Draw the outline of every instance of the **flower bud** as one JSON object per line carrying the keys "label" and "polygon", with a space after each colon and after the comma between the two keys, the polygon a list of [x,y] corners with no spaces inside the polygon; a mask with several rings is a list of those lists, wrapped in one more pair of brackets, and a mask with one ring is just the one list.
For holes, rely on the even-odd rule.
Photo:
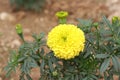
{"label": "flower bud", "polygon": [[92,26],[95,26],[97,28],[99,24],[96,22],[92,24],[94,25]]}
{"label": "flower bud", "polygon": [[16,30],[17,34],[22,34],[23,32],[21,24],[17,24],[16,26]]}
{"label": "flower bud", "polygon": [[56,15],[57,16],[59,20],[59,24],[66,24],[67,20],[66,22],[66,17],[68,16],[68,12],[64,11],[59,11],[61,12],[57,12]]}
{"label": "flower bud", "polygon": [[56,15],[58,18],[66,18],[68,16],[68,12],[64,11],[59,11],[61,12],[57,12]]}
{"label": "flower bud", "polygon": [[25,41],[24,40],[22,27],[21,24],[17,24],[16,27],[16,31],[19,36],[23,41],[24,43]]}
{"label": "flower bud", "polygon": [[58,75],[57,71],[53,71],[52,74],[54,77]]}
{"label": "flower bud", "polygon": [[115,15],[112,19],[112,23],[115,23],[120,22],[120,17],[116,16]]}

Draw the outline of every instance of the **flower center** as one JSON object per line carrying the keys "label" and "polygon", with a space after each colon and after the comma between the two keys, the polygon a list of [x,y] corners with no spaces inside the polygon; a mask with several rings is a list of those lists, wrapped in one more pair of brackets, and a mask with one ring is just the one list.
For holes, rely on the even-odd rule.
{"label": "flower center", "polygon": [[66,41],[67,39],[68,38],[64,36],[62,37],[63,41]]}

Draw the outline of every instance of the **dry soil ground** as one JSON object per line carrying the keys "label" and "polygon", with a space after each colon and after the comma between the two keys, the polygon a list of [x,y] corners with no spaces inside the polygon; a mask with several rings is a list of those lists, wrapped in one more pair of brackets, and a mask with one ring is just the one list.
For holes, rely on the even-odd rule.
{"label": "dry soil ground", "polygon": [[[72,23],[77,24],[76,18],[93,18],[94,20],[98,20],[101,16],[103,14],[107,16],[108,17],[114,14],[115,13],[111,13],[111,11],[115,11],[115,9],[111,9],[111,4],[114,5],[116,4],[116,0],[113,2],[109,3],[110,1],[109,2],[102,0],[51,0],[47,0],[47,2],[42,12],[38,13],[30,11],[20,11],[14,12],[9,4],[9,1],[7,0],[0,0],[0,36],[1,34],[0,39],[0,80],[18,80],[18,76],[19,72],[15,73],[17,74],[12,74],[11,78],[7,79],[6,77],[5,79],[5,71],[3,71],[3,67],[6,65],[8,58],[9,52],[11,49],[15,49],[20,46],[21,42],[18,36],[15,31],[15,25],[19,23],[23,25],[24,32],[25,38],[25,39],[30,41],[32,40],[31,35],[32,33],[36,33],[45,32],[47,36],[47,34],[51,29],[53,27],[56,25],[57,25],[57,19],[55,16],[56,11],[65,10],[69,12],[68,23]],[[32,75],[34,79],[35,80],[37,80],[39,76],[38,70],[36,68],[34,71],[33,69]]]}

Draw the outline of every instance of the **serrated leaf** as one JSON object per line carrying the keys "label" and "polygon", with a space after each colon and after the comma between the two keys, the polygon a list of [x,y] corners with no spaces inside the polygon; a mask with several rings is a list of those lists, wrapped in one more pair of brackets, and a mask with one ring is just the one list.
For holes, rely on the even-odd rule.
{"label": "serrated leaf", "polygon": [[41,48],[41,50],[39,54],[45,55],[44,54],[45,52],[43,48]]}
{"label": "serrated leaf", "polygon": [[89,20],[77,19],[80,23],[81,25],[86,26],[91,26],[92,24],[92,20],[89,19]]}
{"label": "serrated leaf", "polygon": [[43,31],[41,34],[40,32],[40,38],[43,38],[45,34]]}
{"label": "serrated leaf", "polygon": [[103,16],[103,20],[110,29],[113,33],[112,23],[111,25],[110,21],[104,16]]}
{"label": "serrated leaf", "polygon": [[70,76],[65,76],[63,80],[70,80]]}
{"label": "serrated leaf", "polygon": [[112,35],[111,31],[110,30],[102,29],[101,28],[100,33],[102,36],[103,37],[109,36]]}
{"label": "serrated leaf", "polygon": [[74,75],[71,75],[71,78],[69,79],[74,80]]}
{"label": "serrated leaf", "polygon": [[52,60],[48,60],[48,65],[50,69],[51,72],[53,72],[53,65],[51,61]]}
{"label": "serrated leaf", "polygon": [[37,55],[32,55],[31,57],[38,60],[41,58]]}
{"label": "serrated leaf", "polygon": [[79,80],[79,76],[77,75],[75,75],[75,80]]}
{"label": "serrated leaf", "polygon": [[22,71],[27,74],[31,73],[30,72],[29,68],[28,70],[29,65],[27,64],[29,64],[27,60],[25,60],[23,66],[22,67]]}
{"label": "serrated leaf", "polygon": [[18,62],[21,62],[26,59],[26,56],[24,56],[20,58],[19,57]]}
{"label": "serrated leaf", "polygon": [[113,65],[116,71],[120,71],[120,61],[118,57],[116,56],[112,56],[112,59]]}
{"label": "serrated leaf", "polygon": [[33,67],[38,67],[38,65],[34,59],[32,57],[30,62],[29,60],[30,65],[28,65],[32,68]]}
{"label": "serrated leaf", "polygon": [[105,71],[108,67],[110,62],[110,58],[106,59],[105,59],[100,68],[100,73],[106,72]]}
{"label": "serrated leaf", "polygon": [[81,80],[90,80],[88,79],[90,78],[86,77]]}
{"label": "serrated leaf", "polygon": [[43,59],[40,66],[41,70],[42,73],[44,71],[45,61]]}
{"label": "serrated leaf", "polygon": [[115,42],[119,44],[120,46],[120,38],[118,38]]}
{"label": "serrated leaf", "polygon": [[32,80],[31,76],[27,74],[26,76],[28,80]]}
{"label": "serrated leaf", "polygon": [[94,80],[98,80],[98,77],[94,75],[91,75],[91,76]]}
{"label": "serrated leaf", "polygon": [[94,57],[99,58],[105,58],[109,57],[109,54],[98,54]]}

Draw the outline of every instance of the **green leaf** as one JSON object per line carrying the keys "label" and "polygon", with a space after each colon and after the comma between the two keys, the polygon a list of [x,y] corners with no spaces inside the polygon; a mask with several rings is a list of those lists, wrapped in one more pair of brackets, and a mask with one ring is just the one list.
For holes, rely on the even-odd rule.
{"label": "green leaf", "polygon": [[91,76],[93,79],[94,80],[98,80],[98,79],[95,75],[91,75]]}
{"label": "green leaf", "polygon": [[41,72],[42,74],[44,71],[45,61],[43,59],[40,66]]}
{"label": "green leaf", "polygon": [[79,80],[79,76],[77,75],[75,75],[75,80]]}
{"label": "green leaf", "polygon": [[32,80],[31,76],[27,74],[26,76],[28,80]]}
{"label": "green leaf", "polygon": [[50,69],[51,72],[53,72],[53,65],[51,61],[52,60],[48,60],[48,65]]}
{"label": "green leaf", "polygon": [[5,66],[4,70],[7,72],[6,75],[8,77],[11,75],[12,71],[16,71],[16,69],[18,65],[18,56],[16,52],[17,51],[11,51],[10,54],[10,58],[8,62],[7,66]]}
{"label": "green leaf", "polygon": [[117,72],[120,72],[120,61],[118,57],[116,56],[112,56],[112,60],[113,64],[114,67]]}
{"label": "green leaf", "polygon": [[39,41],[40,40],[44,37],[45,34],[43,32],[38,35],[34,34],[32,36],[34,39]]}
{"label": "green leaf", "polygon": [[81,80],[90,80],[88,79],[90,78],[86,77]]}
{"label": "green leaf", "polygon": [[105,59],[100,68],[100,73],[106,72],[105,71],[108,67],[110,62],[110,58],[106,59]]}
{"label": "green leaf", "polygon": [[104,58],[102,59],[109,57],[109,54],[98,54],[94,57],[99,58]]}
{"label": "green leaf", "polygon": [[70,76],[66,76],[62,79],[65,80],[70,80]]}
{"label": "green leaf", "polygon": [[110,29],[112,32],[113,30],[112,25],[108,19],[104,16],[103,15],[103,20],[107,25]]}
{"label": "green leaf", "polygon": [[41,50],[39,54],[40,57],[40,53],[42,55],[44,55],[45,52],[43,48],[41,48]]}
{"label": "green leaf", "polygon": [[20,62],[24,61],[24,60],[28,57],[24,56],[20,58],[19,57],[18,62]]}
{"label": "green leaf", "polygon": [[80,19],[76,19],[80,22],[81,25],[86,26],[87,26],[87,27],[92,25],[92,20],[88,19],[90,20],[85,20],[78,18]]}
{"label": "green leaf", "polygon": [[71,80],[74,80],[74,75],[71,75]]}
{"label": "green leaf", "polygon": [[114,41],[120,45],[120,39],[119,37],[117,40]]}
{"label": "green leaf", "polygon": [[27,67],[29,67],[28,64],[27,60],[25,60],[23,65],[22,66],[22,70],[24,73],[29,74],[30,72],[29,68]]}
{"label": "green leaf", "polygon": [[37,60],[35,60],[32,58],[30,58],[29,63],[29,65],[31,68],[38,67],[38,65],[36,61]]}
{"label": "green leaf", "polygon": [[37,55],[32,55],[31,57],[37,60],[39,60],[41,58]]}
{"label": "green leaf", "polygon": [[107,80],[108,75],[106,74],[108,73],[104,72],[104,80]]}
{"label": "green leaf", "polygon": [[[100,33],[102,35],[102,37],[108,38],[108,36],[112,35],[112,34],[110,30],[107,30],[104,28],[102,29],[102,28],[100,28]],[[106,37],[107,36],[107,37]]]}
{"label": "green leaf", "polygon": [[45,34],[43,31],[42,34],[41,32],[39,36],[41,37],[39,38],[43,38],[45,35]]}

